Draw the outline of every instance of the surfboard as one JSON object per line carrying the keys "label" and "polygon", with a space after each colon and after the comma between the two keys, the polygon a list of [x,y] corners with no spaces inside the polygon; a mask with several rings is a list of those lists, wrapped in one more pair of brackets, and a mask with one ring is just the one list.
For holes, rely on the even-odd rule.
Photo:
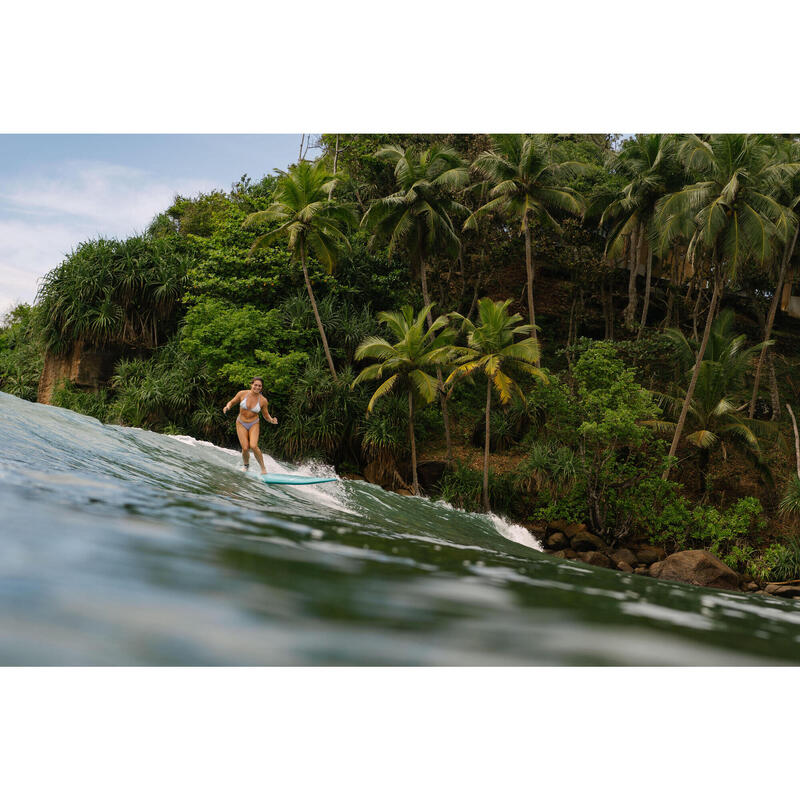
{"label": "surfboard", "polygon": [[268,473],[260,476],[260,479],[267,484],[302,485],[330,482],[339,480],[338,478],[332,477],[298,476],[300,475],[277,473]]}

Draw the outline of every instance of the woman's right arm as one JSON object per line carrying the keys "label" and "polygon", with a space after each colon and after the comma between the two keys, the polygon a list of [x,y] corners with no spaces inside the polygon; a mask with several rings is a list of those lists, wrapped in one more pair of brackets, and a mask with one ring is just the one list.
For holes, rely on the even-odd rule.
{"label": "woman's right arm", "polygon": [[232,399],[223,409],[223,413],[227,413],[234,404],[240,400],[243,393],[242,390],[235,395]]}

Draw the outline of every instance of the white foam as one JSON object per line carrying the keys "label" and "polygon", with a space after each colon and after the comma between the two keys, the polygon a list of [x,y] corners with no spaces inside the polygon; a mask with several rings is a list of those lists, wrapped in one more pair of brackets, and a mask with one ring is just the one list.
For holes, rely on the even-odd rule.
{"label": "white foam", "polygon": [[509,540],[523,545],[543,553],[543,549],[539,541],[524,527],[515,523],[511,523],[499,516],[494,514],[488,514],[491,520],[500,535]]}

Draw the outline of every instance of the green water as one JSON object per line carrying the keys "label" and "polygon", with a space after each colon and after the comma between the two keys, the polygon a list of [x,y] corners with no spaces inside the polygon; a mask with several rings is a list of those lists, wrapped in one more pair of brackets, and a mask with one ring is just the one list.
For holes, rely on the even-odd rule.
{"label": "green water", "polygon": [[[563,561],[541,553],[527,531],[494,518],[469,514],[424,499],[401,497],[362,482],[349,481],[300,487],[265,486],[257,480],[257,470],[241,475],[239,454],[189,439],[103,424],[66,410],[34,404],[0,393],[0,664],[9,665],[677,665],[800,663],[800,606],[788,600],[695,588]],[[268,471],[332,474],[324,465],[289,466],[268,459]]]}

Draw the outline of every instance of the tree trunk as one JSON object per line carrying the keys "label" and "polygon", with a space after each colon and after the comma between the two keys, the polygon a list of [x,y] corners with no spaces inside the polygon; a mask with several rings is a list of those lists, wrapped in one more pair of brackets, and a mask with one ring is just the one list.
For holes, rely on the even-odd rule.
{"label": "tree trunk", "polygon": [[750,403],[748,417],[753,420],[764,360],[767,348],[766,343],[770,337],[781,296],[787,268],[795,248],[800,229],[798,225],[790,246],[785,250],[781,265],[775,293],[771,303],[765,327],[764,346],[760,352],[755,375],[753,393]]}
{"label": "tree trunk", "polygon": [[305,138],[305,134],[301,134],[301,140],[298,159],[298,162],[302,161],[303,157],[303,149]]}
{"label": "tree trunk", "polygon": [[775,421],[779,419],[781,415],[779,390],[775,371],[774,354],[770,353],[768,358],[769,364],[769,377],[771,404],[773,410],[771,420]]}
{"label": "tree trunk", "polygon": [[331,355],[323,325],[318,310],[308,273],[306,261],[305,247],[301,245],[301,257],[303,273],[307,290],[320,335],[327,361],[333,378],[337,380],[337,375]]}
{"label": "tree trunk", "polygon": [[[452,446],[450,432],[449,417],[447,397],[444,391],[444,383],[441,368],[438,364],[436,369],[438,384],[437,389],[439,393],[440,403],[442,410],[446,444],[446,457],[448,461],[452,460]],[[426,307],[430,305],[426,275],[426,264],[423,259],[420,263],[420,270],[423,298],[423,302]],[[428,325],[431,326],[433,322],[432,314],[429,309],[427,316]]]}
{"label": "tree trunk", "polygon": [[700,368],[710,335],[710,330],[714,315],[714,309],[719,297],[721,280],[715,275],[714,282],[714,290],[708,312],[702,340],[690,381],[678,420],[668,456],[668,462],[662,475],[662,480],[667,481],[672,468],[671,459],[675,456],[692,400],[698,378]]}
{"label": "tree trunk", "polygon": [[798,479],[800,480],[800,436],[798,433],[798,428],[795,416],[791,405],[787,402],[786,407],[790,415],[792,422],[794,435],[796,462],[796,470]]}
{"label": "tree trunk", "polygon": [[491,389],[492,383],[491,378],[487,377],[487,395],[485,415],[485,440],[483,474],[483,498],[484,508],[487,513],[491,512],[489,496],[489,463],[490,441],[490,418],[491,396]]}
{"label": "tree trunk", "polygon": [[[529,315],[529,322],[532,327],[531,332],[531,337],[538,343],[538,339],[535,324],[534,295],[533,291],[534,279],[530,230],[527,219],[527,212],[523,219],[523,223],[525,235],[526,270],[527,276],[527,295]],[[536,356],[536,366],[540,367],[540,356]]]}
{"label": "tree trunk", "polygon": [[[337,169],[338,156],[339,152],[339,134],[336,134],[336,139],[334,156],[333,163],[333,176],[335,177]],[[328,192],[328,200],[330,201],[332,197],[333,187],[332,185]]]}
{"label": "tree trunk", "polygon": [[646,281],[642,315],[640,325],[637,334],[637,341],[639,340],[646,325],[647,315],[649,306],[651,287],[651,283],[653,252],[652,247],[649,242],[647,243],[648,253],[646,272]]}
{"label": "tree trunk", "polygon": [[412,485],[414,495],[419,495],[419,488],[417,472],[417,465],[416,448],[414,426],[414,408],[413,393],[410,388],[408,392],[409,414],[409,435],[411,447],[412,473]]}
{"label": "tree trunk", "polygon": [[630,269],[628,289],[628,304],[624,311],[624,321],[625,325],[630,331],[633,327],[636,309],[638,302],[636,285],[638,273],[638,266],[639,244],[640,237],[639,226],[637,226],[633,232],[631,237],[630,264]]}

